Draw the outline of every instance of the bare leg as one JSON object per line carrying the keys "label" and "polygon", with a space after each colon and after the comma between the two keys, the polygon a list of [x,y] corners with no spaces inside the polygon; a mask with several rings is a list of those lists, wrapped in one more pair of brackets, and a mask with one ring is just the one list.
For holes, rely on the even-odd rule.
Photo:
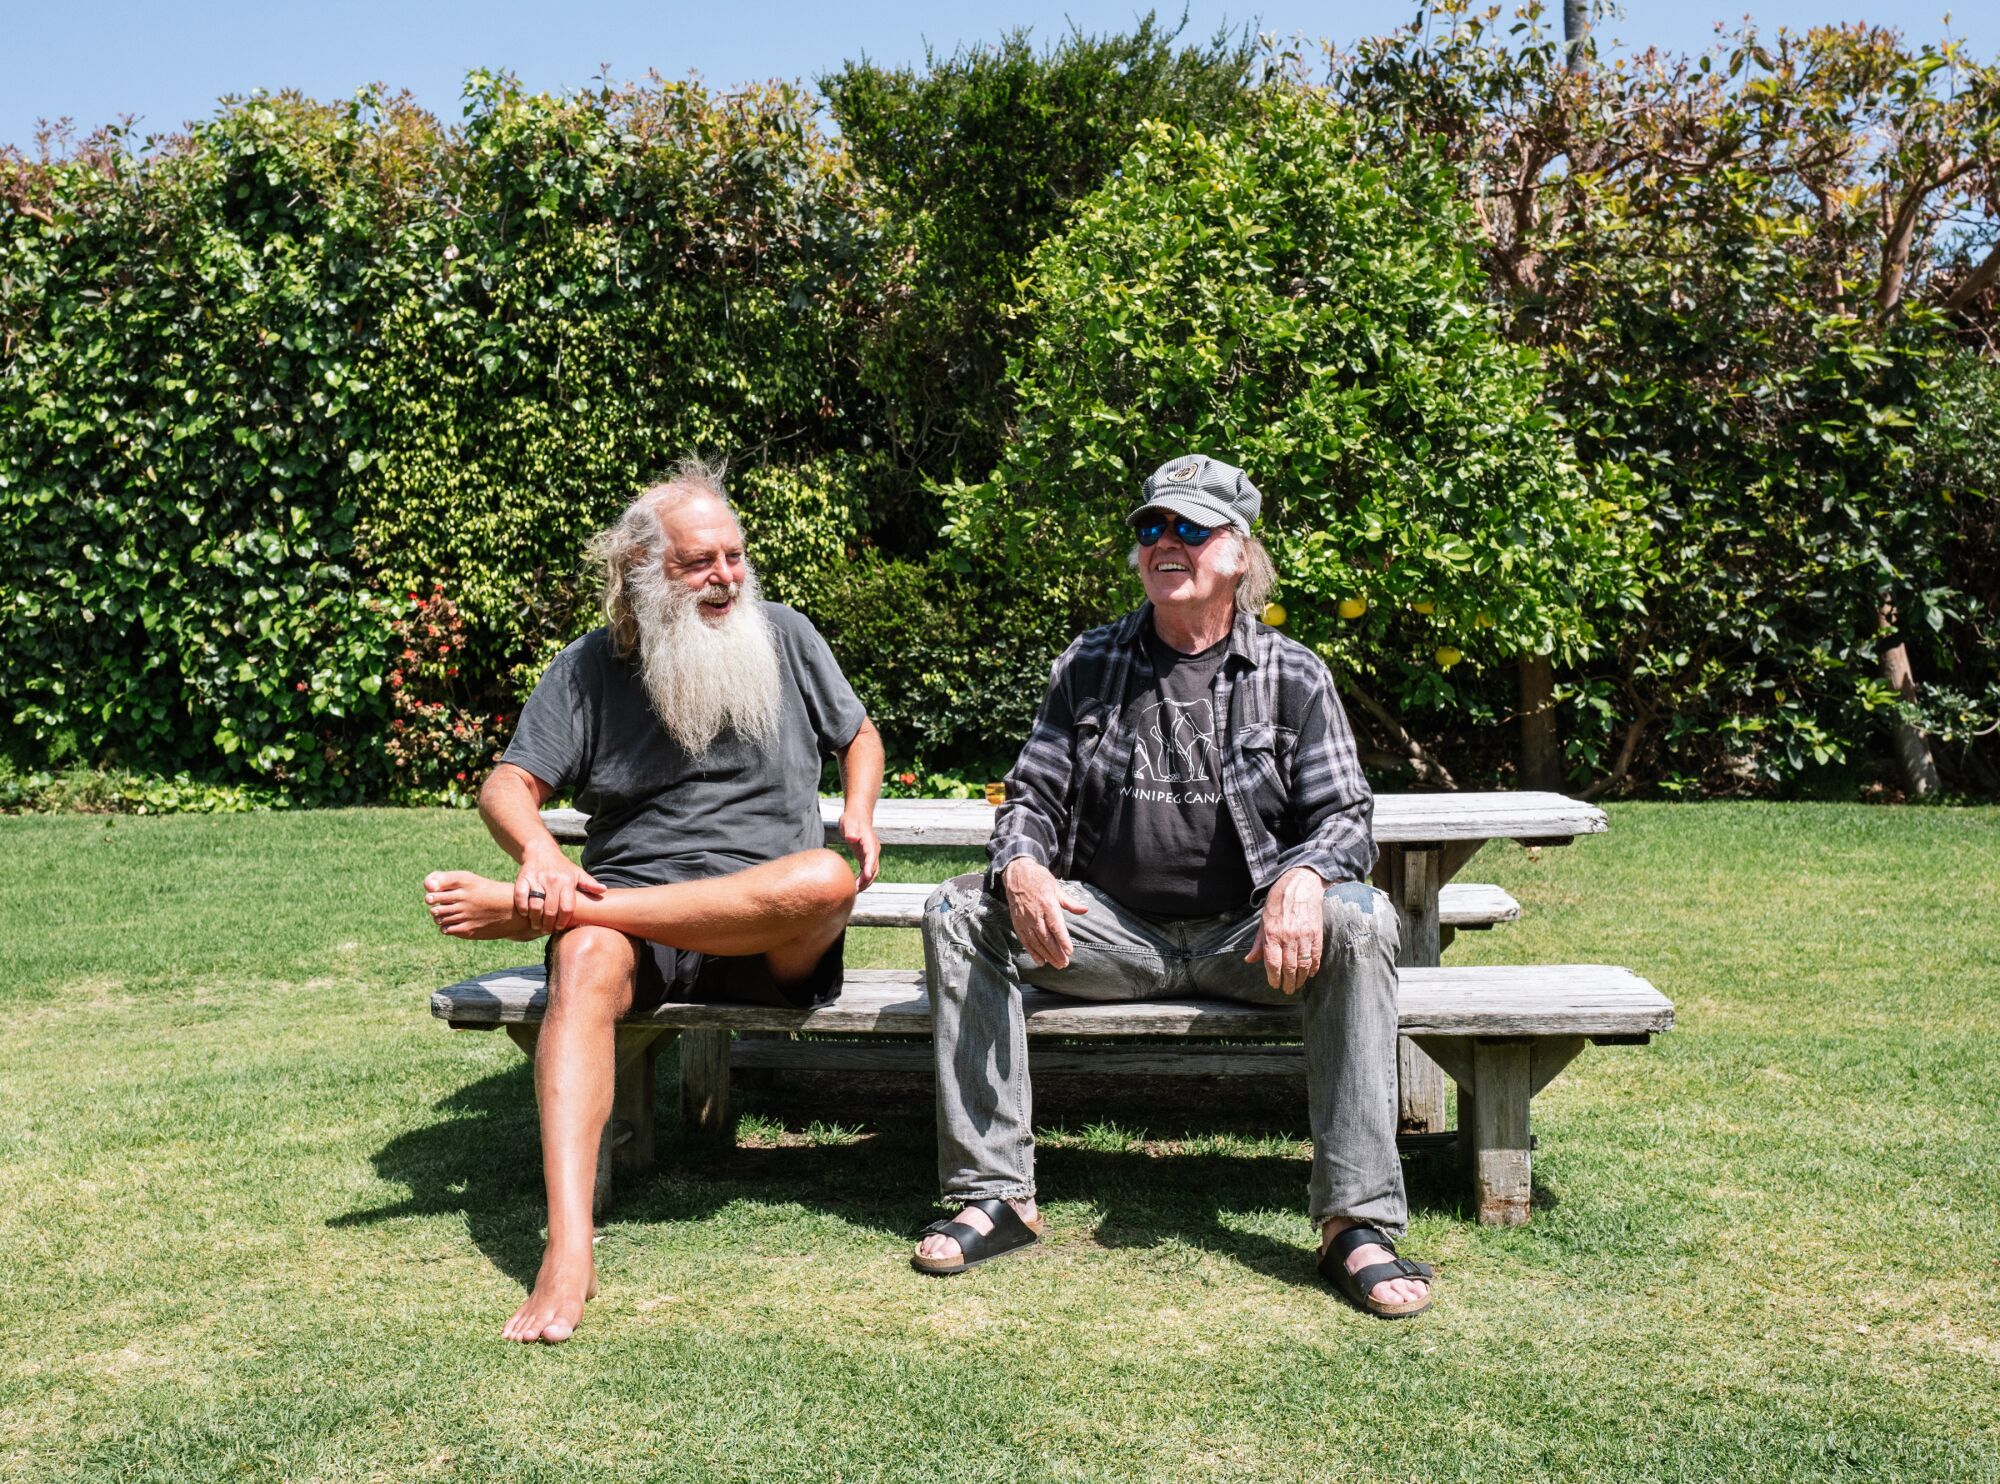
{"label": "bare leg", "polygon": [[559,1343],[570,1337],[580,1319],[585,1301],[595,1295],[592,1204],[598,1149],[612,1107],[616,1020],[631,1007],[637,966],[636,948],[622,933],[584,927],[559,934],[554,946],[548,1010],[537,1041],[534,1066],[548,1210],[549,1241],[532,1291],[503,1329],[503,1337],[514,1341]]}
{"label": "bare leg", "polygon": [[[534,1289],[502,1331],[509,1340],[558,1342],[568,1339],[595,1289],[591,1210],[597,1154],[613,1098],[616,1023],[631,1007],[636,975],[635,937],[720,956],[763,955],[780,984],[804,979],[845,928],[855,897],[855,878],[840,855],[815,849],[710,880],[655,887],[612,889],[601,900],[581,899],[575,925],[555,938],[548,1010],[538,1038],[535,1069],[549,1215],[549,1241]],[[513,886],[468,872],[437,872],[425,878],[425,902],[442,932],[455,937],[529,939],[538,935],[513,910]]]}
{"label": "bare leg", "polygon": [[[842,856],[817,848],[716,878],[661,886],[611,889],[601,899],[579,898],[573,926],[604,927],[663,944],[723,956],[766,954],[780,983],[801,978],[844,928],[856,893],[853,875]],[[436,872],[425,878],[425,902],[436,924],[449,936],[477,939],[536,937],[514,910],[512,885],[468,872]]]}

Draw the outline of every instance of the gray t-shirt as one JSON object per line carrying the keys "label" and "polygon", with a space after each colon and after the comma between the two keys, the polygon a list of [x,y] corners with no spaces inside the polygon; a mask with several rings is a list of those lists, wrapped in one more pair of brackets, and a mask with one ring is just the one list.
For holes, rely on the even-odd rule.
{"label": "gray t-shirt", "polygon": [[1154,917],[1193,918],[1233,911],[1248,904],[1256,888],[1223,792],[1220,745],[1227,718],[1215,715],[1212,684],[1228,653],[1228,637],[1197,655],[1182,655],[1160,640],[1149,626],[1142,639],[1154,676],[1149,680],[1137,665],[1118,723],[1134,731],[1131,765],[1084,879],[1132,910]]}
{"label": "gray t-shirt", "polygon": [[634,659],[615,656],[607,629],[597,629],[564,649],[528,699],[504,759],[572,797],[590,816],[582,865],[606,885],[652,885],[724,874],[823,844],[817,797],[822,759],[849,744],[866,714],[823,639],[803,615],[779,603],[762,604],[780,653],[782,713],[777,737],[768,748],[754,745],[728,727],[701,757],[692,759],[655,718]]}

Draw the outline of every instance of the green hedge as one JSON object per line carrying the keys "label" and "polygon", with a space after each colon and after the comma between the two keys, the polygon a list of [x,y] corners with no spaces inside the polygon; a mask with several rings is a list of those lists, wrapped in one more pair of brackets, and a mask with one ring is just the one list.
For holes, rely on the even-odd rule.
{"label": "green hedge", "polygon": [[[1999,785],[2000,639],[1992,620],[2000,374],[1973,344],[1997,313],[1992,294],[1953,297],[1984,240],[1919,232],[1906,306],[1856,315],[1836,288],[1869,263],[1863,206],[1829,227],[1787,164],[1785,96],[1845,119],[1827,81],[1889,66],[1902,119],[1924,118],[1925,58],[1827,33],[1805,52],[1662,81],[1605,70],[1577,83],[1549,50],[1411,33],[1336,62],[1330,87],[1308,87],[1228,36],[1192,46],[1146,21],[1131,35],[973,49],[905,70],[850,63],[821,85],[724,92],[664,81],[552,99],[476,73],[456,127],[372,91],[340,104],[255,95],[166,141],[106,131],[46,159],[0,152],[0,735],[14,805],[181,774],[232,799],[467,798],[547,657],[594,620],[580,547],[634,489],[689,451],[725,456],[767,589],[819,621],[912,776],[998,774],[1070,632],[1124,602],[1115,517],[1144,468],[1192,443],[1249,465],[1267,493],[1295,633],[1318,645],[1466,783],[1510,776],[1516,655],[1553,653],[1572,784],[1786,791],[1831,767],[1878,768],[1889,716],[1921,723],[1960,789]],[[1495,181],[1532,130],[1624,141],[1635,168],[1545,174],[1553,210],[1511,249],[1491,239]],[[1924,689],[1899,706],[1876,670],[1887,642],[1907,638]],[[1702,168],[1744,139],[1770,140],[1749,167]],[[1676,164],[1671,124],[1722,132]],[[1992,141],[1949,119],[1968,160]]]}

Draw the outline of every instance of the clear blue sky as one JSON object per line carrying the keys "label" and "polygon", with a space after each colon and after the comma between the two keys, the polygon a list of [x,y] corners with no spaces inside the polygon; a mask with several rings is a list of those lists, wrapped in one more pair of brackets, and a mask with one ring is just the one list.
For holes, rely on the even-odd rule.
{"label": "clear blue sky", "polygon": [[[0,0],[0,144],[29,145],[38,118],[70,117],[83,129],[132,113],[146,131],[168,130],[208,113],[223,94],[294,87],[321,98],[341,97],[372,81],[409,88],[426,107],[455,119],[463,75],[474,67],[512,70],[532,88],[558,90],[582,86],[607,62],[618,78],[697,71],[716,85],[780,76],[810,79],[856,55],[891,64],[920,61],[927,43],[943,52],[1024,26],[1046,40],[1075,24],[1089,33],[1125,29],[1146,6],[1105,0],[1012,0],[974,6],[909,0],[740,0],[690,4],[674,0],[238,0]],[[1601,40],[1696,51],[1712,41],[1714,22],[1752,14],[1762,29],[1865,19],[1894,22],[1912,36],[1943,37],[1944,0],[1872,0],[1628,0],[1624,15],[1600,22]],[[1349,0],[1189,0],[1189,32],[1206,38],[1219,24],[1346,41],[1392,28],[1418,13],[1414,3]],[[2000,5],[1994,0],[1960,0],[1951,27],[1982,58],[2000,54]]]}

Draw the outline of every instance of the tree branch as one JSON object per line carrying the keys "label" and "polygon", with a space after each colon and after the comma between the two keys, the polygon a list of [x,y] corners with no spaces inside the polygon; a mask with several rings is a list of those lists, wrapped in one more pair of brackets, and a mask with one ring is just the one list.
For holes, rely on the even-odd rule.
{"label": "tree branch", "polygon": [[1944,307],[1949,311],[1960,311],[1977,298],[2000,277],[2000,243],[1996,243],[1986,256],[1945,300]]}
{"label": "tree branch", "polygon": [[1610,774],[1580,790],[1579,797],[1585,801],[1591,801],[1621,784],[1629,773],[1641,738],[1654,719],[1655,713],[1649,709],[1641,711],[1626,731]]}
{"label": "tree branch", "polygon": [[1382,704],[1359,686],[1350,674],[1337,676],[1341,692],[1354,700],[1393,738],[1401,752],[1402,759],[1410,765],[1419,782],[1436,783],[1447,789],[1456,789],[1457,785],[1448,770],[1434,758],[1425,749]]}

